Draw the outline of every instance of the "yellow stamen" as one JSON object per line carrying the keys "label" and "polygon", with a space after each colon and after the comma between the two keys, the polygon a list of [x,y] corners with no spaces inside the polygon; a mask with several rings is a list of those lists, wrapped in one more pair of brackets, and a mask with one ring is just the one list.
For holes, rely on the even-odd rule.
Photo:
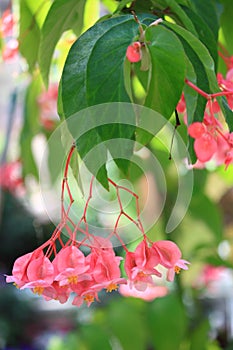
{"label": "yellow stamen", "polygon": [[39,287],[34,287],[33,289],[33,293],[40,295],[43,293],[44,289],[44,287],[38,286]]}
{"label": "yellow stamen", "polygon": [[77,284],[78,280],[78,276],[69,276],[68,279],[68,283],[71,284]]}
{"label": "yellow stamen", "polygon": [[19,288],[18,284],[14,282],[13,284],[18,290]]}
{"label": "yellow stamen", "polygon": [[106,291],[107,292],[112,292],[114,289],[115,291],[118,290],[118,285],[114,283],[111,283],[107,286]]}
{"label": "yellow stamen", "polygon": [[138,274],[138,277],[145,277],[147,275],[142,271],[141,270]]}
{"label": "yellow stamen", "polygon": [[94,296],[90,294],[86,294],[84,297],[84,301],[87,303],[91,303],[94,302]]}
{"label": "yellow stamen", "polygon": [[179,274],[181,270],[181,268],[177,266],[175,266],[174,269],[175,273]]}

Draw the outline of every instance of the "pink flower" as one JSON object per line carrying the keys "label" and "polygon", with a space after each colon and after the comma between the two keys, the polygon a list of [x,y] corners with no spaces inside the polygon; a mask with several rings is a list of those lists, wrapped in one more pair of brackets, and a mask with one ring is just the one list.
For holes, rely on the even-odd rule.
{"label": "pink flower", "polygon": [[102,288],[106,288],[107,292],[111,292],[118,289],[118,284],[126,283],[126,279],[122,278],[121,277],[121,272],[119,267],[120,261],[123,258],[116,256],[115,257],[115,253],[110,251],[102,251],[99,255],[97,259],[95,267],[92,272],[93,277],[97,284],[97,286],[101,286]]}
{"label": "pink flower", "polygon": [[96,300],[99,301],[98,295],[98,291],[102,290],[102,286],[96,286],[94,279],[90,279],[92,280],[86,280],[82,281],[74,286],[73,290],[76,294],[76,295],[72,303],[73,305],[80,306],[85,302],[86,303],[88,307]]}
{"label": "pink flower", "polygon": [[197,157],[200,162],[206,162],[210,160],[213,156],[217,150],[217,143],[215,137],[208,131],[207,126],[203,123],[197,122],[193,122],[188,128],[188,132],[191,137],[195,138],[194,145],[194,149],[196,153]]}
{"label": "pink flower", "polygon": [[57,281],[54,281],[51,286],[44,288],[41,295],[43,296],[46,301],[54,299],[54,300],[58,300],[61,304],[65,303],[68,300],[71,290],[69,287],[70,286],[63,286],[61,287]]}
{"label": "pink flower", "polygon": [[85,273],[89,269],[89,265],[86,264],[85,256],[77,247],[73,246],[69,246],[60,250],[53,262],[55,268],[59,273],[55,276],[54,280],[59,282],[59,286],[73,285],[85,279],[91,278]]}
{"label": "pink flower", "polygon": [[137,42],[132,43],[130,46],[129,45],[126,52],[126,56],[129,61],[133,63],[135,62],[139,62],[141,59],[142,54],[141,53],[141,43],[137,41]]}
{"label": "pink flower", "polygon": [[152,275],[162,276],[154,267],[159,264],[160,260],[159,254],[155,250],[148,246],[147,242],[144,239],[136,248],[135,252],[127,252],[125,259],[125,270],[127,275],[129,279],[134,285],[136,289],[141,290],[145,290],[148,283],[152,283]]}
{"label": "pink flower", "polygon": [[54,269],[52,264],[48,258],[43,255],[41,257],[34,259],[28,264],[27,271],[28,282],[21,287],[21,289],[29,288],[33,288],[33,292],[39,294],[40,296],[43,292],[45,288],[51,286],[54,280]]}
{"label": "pink flower", "polygon": [[186,270],[189,268],[185,265],[189,264],[189,262],[180,258],[182,255],[180,250],[178,247],[174,242],[165,240],[161,240],[154,243],[153,244],[153,249],[155,249],[159,255],[160,257],[160,264],[164,266],[164,267],[168,269],[167,274],[167,280],[169,281],[173,281],[175,274],[175,273],[179,273],[181,268],[182,269]]}
{"label": "pink flower", "polygon": [[17,287],[20,288],[26,284],[29,280],[27,273],[28,266],[33,259],[38,258],[42,256],[42,251],[34,251],[36,252],[31,252],[24,255],[20,257],[15,261],[13,266],[12,275],[6,277],[6,282],[9,283],[14,282]]}
{"label": "pink flower", "polygon": [[155,299],[155,298],[162,297],[166,295],[167,295],[168,291],[167,287],[163,286],[157,286],[153,284],[148,284],[146,290],[144,291],[140,291],[133,286],[132,287],[128,281],[128,284],[124,284],[120,286],[119,291],[122,296],[127,297],[133,297],[142,299],[146,301],[151,301]]}

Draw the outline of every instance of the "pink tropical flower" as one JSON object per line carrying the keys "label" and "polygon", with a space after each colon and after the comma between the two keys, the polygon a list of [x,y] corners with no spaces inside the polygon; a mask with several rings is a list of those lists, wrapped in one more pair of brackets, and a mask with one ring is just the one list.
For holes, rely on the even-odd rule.
{"label": "pink tropical flower", "polygon": [[101,286],[101,288],[106,288],[107,292],[111,292],[118,289],[118,285],[123,283],[127,283],[125,278],[121,278],[121,272],[119,267],[120,261],[123,258],[116,256],[115,257],[115,253],[110,251],[102,251],[100,255],[98,256],[95,267],[92,272],[93,277],[97,284],[97,286]]}
{"label": "pink tropical flower", "polygon": [[42,252],[40,251],[34,251],[36,252],[31,252],[24,255],[15,260],[13,267],[12,274],[11,276],[6,276],[6,282],[9,283],[14,282],[15,285],[19,288],[20,288],[26,284],[29,280],[27,273],[28,266],[30,263],[34,258],[38,258],[42,256]]}
{"label": "pink tropical flower", "polygon": [[146,290],[148,282],[153,284],[152,275],[156,275],[161,277],[161,273],[154,267],[159,264],[160,260],[159,254],[155,250],[148,246],[147,242],[144,239],[136,248],[135,252],[127,252],[125,259],[125,270],[127,275],[129,279],[134,285],[136,289],[141,290]]}
{"label": "pink tropical flower", "polygon": [[83,280],[91,278],[85,273],[89,269],[89,265],[87,265],[84,254],[76,247],[72,245],[65,248],[60,251],[57,255],[55,261],[56,265],[55,269],[59,272],[55,277],[54,280],[59,282],[59,286],[73,285]]}
{"label": "pink tropical flower", "polygon": [[194,149],[196,153],[197,157],[200,162],[206,162],[210,160],[213,156],[217,150],[217,143],[215,138],[213,134],[208,131],[207,127],[204,123],[198,122],[193,122],[188,128],[188,132],[191,137],[195,138],[194,145]]}
{"label": "pink tropical flower", "polygon": [[58,301],[62,304],[66,302],[68,300],[71,290],[69,287],[70,286],[63,286],[61,287],[57,281],[53,281],[52,285],[51,285],[43,289],[41,296],[42,295],[46,301],[51,300],[53,299]]}
{"label": "pink tropical flower", "polygon": [[181,269],[187,270],[188,269],[187,264],[189,264],[189,262],[180,258],[182,255],[180,250],[178,247],[174,242],[166,240],[162,240],[154,243],[153,244],[153,249],[155,249],[159,255],[160,257],[160,264],[164,266],[164,267],[168,269],[167,274],[167,280],[169,281],[173,281],[174,279],[175,273],[179,273]]}
{"label": "pink tropical flower", "polygon": [[52,264],[48,258],[43,255],[43,256],[40,257],[32,260],[28,265],[27,270],[27,274],[28,282],[21,287],[21,289],[29,288],[34,290],[32,291],[40,295],[43,293],[44,289],[52,285],[52,284],[54,280],[54,269]]}
{"label": "pink tropical flower", "polygon": [[86,303],[88,307],[96,300],[99,301],[98,294],[98,293],[102,288],[102,286],[97,286],[93,278],[92,280],[85,280],[75,285],[73,290],[76,294],[76,295],[73,300],[72,304],[78,306],[78,307],[82,305],[84,301]]}
{"label": "pink tropical flower", "polygon": [[133,63],[135,62],[139,62],[140,61],[142,57],[141,48],[141,43],[137,41],[137,42],[132,43],[130,46],[129,45],[126,52],[126,56],[129,61]]}

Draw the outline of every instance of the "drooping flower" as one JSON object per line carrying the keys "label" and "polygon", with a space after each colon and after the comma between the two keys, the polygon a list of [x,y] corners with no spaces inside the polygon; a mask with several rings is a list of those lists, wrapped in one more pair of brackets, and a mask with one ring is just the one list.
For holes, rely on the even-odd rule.
{"label": "drooping flower", "polygon": [[160,264],[164,266],[164,267],[168,269],[167,274],[167,280],[169,281],[173,281],[174,279],[175,273],[179,273],[181,269],[187,270],[188,269],[187,264],[189,264],[189,262],[185,260],[181,259],[182,254],[180,250],[176,244],[174,242],[166,240],[162,240],[153,243],[153,247],[159,255],[160,257]]}
{"label": "drooping flower", "polygon": [[135,252],[127,252],[125,259],[125,270],[127,275],[129,279],[135,287],[136,289],[141,290],[146,290],[148,283],[153,283],[152,276],[153,275],[161,276],[161,273],[154,268],[160,263],[160,258],[158,253],[150,247],[149,247],[147,242],[144,240],[136,247]]}
{"label": "drooping flower", "polygon": [[42,252],[39,250],[37,251],[28,253],[16,259],[14,263],[11,276],[6,276],[6,282],[9,283],[13,282],[18,288],[20,288],[26,284],[29,280],[27,273],[28,266],[32,260],[38,258],[42,256]]}
{"label": "drooping flower", "polygon": [[43,255],[40,257],[32,260],[28,265],[27,270],[27,274],[28,282],[24,284],[21,288],[22,289],[28,288],[32,289],[34,293],[36,293],[40,295],[43,293],[44,289],[52,285],[52,284],[54,280],[54,269],[52,264],[48,258]]}
{"label": "drooping flower", "polygon": [[59,273],[55,276],[54,280],[59,282],[59,286],[73,285],[83,280],[91,278],[85,273],[89,269],[89,265],[86,262],[84,254],[77,247],[72,245],[67,247],[63,249],[57,254],[56,259],[54,265],[56,262],[56,269]]}
{"label": "drooping flower", "polygon": [[121,278],[121,272],[119,266],[121,258],[117,256],[115,256],[114,252],[108,251],[102,251],[97,258],[95,267],[92,272],[93,277],[97,284],[97,286],[101,286],[101,288],[104,288],[109,292],[113,291],[118,289],[118,285],[123,283],[127,283],[125,278]]}

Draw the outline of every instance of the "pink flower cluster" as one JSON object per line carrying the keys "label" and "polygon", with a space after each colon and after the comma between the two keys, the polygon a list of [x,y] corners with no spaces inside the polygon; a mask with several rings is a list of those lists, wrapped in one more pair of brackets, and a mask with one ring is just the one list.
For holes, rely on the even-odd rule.
{"label": "pink flower cluster", "polygon": [[[173,281],[175,273],[179,273],[181,268],[187,270],[188,261],[181,259],[181,251],[174,242],[164,240],[155,242],[151,242],[145,234],[140,218],[138,196],[127,188],[119,185],[108,178],[108,182],[115,187],[119,206],[119,213],[112,231],[107,238],[96,236],[89,232],[89,227],[86,217],[88,208],[92,195],[93,177],[90,186],[89,195],[87,199],[81,219],[76,223],[70,218],[69,213],[74,200],[72,196],[68,181],[68,170],[72,155],[75,149],[75,144],[70,150],[66,161],[61,193],[61,221],[52,234],[50,239],[32,252],[18,258],[14,263],[12,275],[6,277],[6,282],[12,282],[20,289],[28,288],[48,300],[54,299],[64,304],[72,293],[74,295],[73,304],[79,306],[85,301],[88,306],[95,300],[99,301],[98,294],[103,289],[109,292],[118,289],[119,285],[127,284],[131,290],[144,291],[154,285],[153,276],[162,277],[159,267],[163,266],[167,272],[166,277],[168,281]],[[118,226],[122,215],[129,219],[142,234],[142,240],[133,251],[129,251],[123,240],[118,234]],[[120,191],[126,191],[132,195],[136,201],[137,221],[125,212],[121,198]],[[117,238],[125,252],[125,259],[116,255],[111,242],[112,235]],[[64,196],[66,190],[69,198],[69,204],[67,209],[64,204]],[[69,240],[65,242],[61,239],[64,229],[69,236]],[[84,255],[82,248],[88,249],[88,254]]]}
{"label": "pink flower cluster", "polygon": [[4,11],[4,12],[1,19],[0,20],[0,35],[4,40],[3,42],[2,57],[4,61],[8,61],[14,59],[18,53],[18,42],[13,36],[13,34],[15,22],[12,12],[8,9]]}
{"label": "pink flower cluster", "polygon": [[195,139],[194,144],[194,148],[196,155],[198,159],[198,165],[199,167],[206,162],[213,159],[217,165],[224,164],[226,169],[233,161],[233,133],[225,132],[222,125],[214,116],[209,116],[206,112],[204,116],[203,122],[195,122],[188,126],[188,131],[189,135]]}
{"label": "pink flower cluster", "polygon": [[44,245],[32,252],[18,258],[15,262],[13,268],[12,275],[6,277],[6,282],[12,282],[21,290],[28,288],[32,290],[33,292],[43,296],[45,300],[55,299],[64,304],[68,299],[70,294],[74,294],[72,305],[81,306],[84,301],[88,306],[95,300],[99,301],[98,294],[103,288],[109,293],[118,289],[119,285],[128,283],[130,289],[134,289],[141,292],[154,285],[153,276],[163,277],[161,273],[158,269],[160,265],[167,269],[167,281],[173,281],[175,273],[179,273],[181,269],[188,269],[186,260],[181,259],[181,252],[175,243],[166,240],[155,242],[150,244],[146,238],[139,243],[134,252],[126,251],[124,266],[126,277],[121,277],[120,263],[123,258],[116,255],[112,247],[110,240],[99,237],[95,237],[89,254],[86,257],[81,250],[79,245],[74,242],[69,245],[64,245],[51,261],[46,253],[44,254],[43,249]]}
{"label": "pink flower cluster", "polygon": [[[195,139],[194,144],[194,148],[197,158],[197,162],[192,166],[195,168],[203,168],[207,161],[214,160],[217,165],[225,164],[225,170],[231,164],[233,163],[233,133],[226,130],[220,121],[216,118],[216,114],[220,114],[221,110],[216,98],[216,97],[225,95],[230,108],[233,109],[233,57],[226,57],[221,54],[221,56],[226,62],[228,69],[225,80],[222,74],[217,74],[217,79],[219,87],[221,91],[213,94],[208,94],[198,88],[193,84],[186,80],[186,83],[208,100],[206,106],[204,117],[202,122],[194,122],[188,126],[188,134]],[[184,119],[187,124],[186,105],[183,93],[177,107],[177,111],[184,114]]]}

